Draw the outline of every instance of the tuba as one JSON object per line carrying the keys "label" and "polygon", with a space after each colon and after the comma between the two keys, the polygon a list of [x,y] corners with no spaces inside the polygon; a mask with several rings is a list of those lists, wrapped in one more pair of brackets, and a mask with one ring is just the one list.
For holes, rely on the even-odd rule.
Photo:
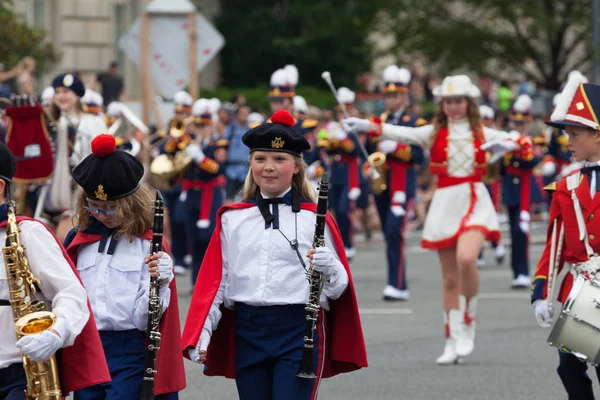
{"label": "tuba", "polygon": [[378,195],[384,192],[387,188],[387,172],[388,168],[386,164],[386,155],[382,152],[375,152],[368,156],[369,164],[364,165],[373,165],[378,173],[379,173],[379,177],[375,179],[370,176],[371,186],[373,194]]}
{"label": "tuba", "polygon": [[[24,253],[25,249],[20,242],[19,230],[16,219],[14,202],[10,202],[8,208],[8,218],[6,228],[6,243],[3,251],[8,280],[11,304],[17,337],[19,339],[27,335],[36,334],[52,328],[56,321],[56,315],[49,311],[44,301],[34,300],[34,295],[41,284],[40,279],[33,275]],[[41,362],[35,362],[27,356],[22,355],[23,365],[26,376],[27,386],[25,393],[25,400],[61,400],[62,396],[59,383],[57,361],[54,355],[48,360]]]}

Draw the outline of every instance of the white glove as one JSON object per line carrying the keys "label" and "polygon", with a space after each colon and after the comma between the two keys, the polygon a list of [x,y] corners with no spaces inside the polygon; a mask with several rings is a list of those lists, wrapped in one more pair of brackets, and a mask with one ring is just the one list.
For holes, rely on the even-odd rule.
{"label": "white glove", "polygon": [[542,165],[542,175],[546,177],[553,176],[556,172],[556,164],[553,162],[547,162]]}
{"label": "white glove", "polygon": [[197,143],[193,143],[188,145],[185,149],[186,154],[190,156],[196,163],[200,163],[201,162],[205,159],[205,155],[200,147]]}
{"label": "white glove", "polygon": [[400,205],[394,205],[390,207],[390,210],[394,216],[399,217],[404,216],[405,214],[405,209]]}
{"label": "white glove", "polygon": [[329,248],[325,247],[317,247],[313,256],[312,264],[315,270],[320,272],[329,277],[333,275],[337,266],[337,261],[333,252]]}
{"label": "white glove", "polygon": [[393,140],[384,140],[379,143],[379,150],[385,154],[389,154],[395,152],[395,151],[398,147],[398,142]]}
{"label": "white glove", "polygon": [[539,326],[543,328],[549,328],[552,324],[552,320],[554,312],[554,308],[552,304],[551,304],[546,300],[535,300],[532,306],[534,308],[535,314],[536,319]]}
{"label": "white glove", "polygon": [[370,130],[371,121],[355,117],[351,117],[346,119],[342,120],[343,129],[347,132],[366,132]]}
{"label": "white glove", "polygon": [[187,350],[191,360],[196,363],[202,363],[201,358],[201,352],[206,352],[207,349],[210,342],[211,335],[203,328],[199,341],[198,345],[193,349]]}
{"label": "white glove", "polygon": [[159,260],[158,268],[159,276],[160,281],[162,286],[167,286],[172,280],[174,276],[173,273],[173,262],[171,257],[164,251],[163,254]]}
{"label": "white glove", "polygon": [[17,341],[16,346],[25,354],[35,361],[40,362],[48,360],[56,351],[62,347],[64,343],[60,336],[50,330],[47,330],[40,333],[26,336]]}
{"label": "white glove", "polygon": [[309,180],[311,180],[315,178],[316,176],[317,169],[320,164],[320,161],[316,161],[306,168],[306,175]]}
{"label": "white glove", "polygon": [[490,163],[494,163],[500,159],[506,154],[514,151],[519,148],[518,144],[511,140],[506,140],[496,139],[485,142],[481,147],[482,150],[489,151],[492,153],[492,157],[490,159]]}
{"label": "white glove", "polygon": [[332,133],[332,137],[337,140],[341,140],[339,141],[346,139],[348,135],[344,130],[340,129],[335,129]]}
{"label": "white glove", "polygon": [[356,200],[360,197],[361,193],[361,189],[359,188],[353,188],[349,190],[348,194],[348,198],[351,200]]}

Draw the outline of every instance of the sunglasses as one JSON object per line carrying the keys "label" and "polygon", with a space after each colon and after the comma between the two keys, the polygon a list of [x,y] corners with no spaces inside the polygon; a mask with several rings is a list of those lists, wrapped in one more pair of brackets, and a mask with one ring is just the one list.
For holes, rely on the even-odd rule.
{"label": "sunglasses", "polygon": [[83,208],[91,214],[95,216],[97,216],[101,214],[103,214],[107,216],[113,216],[117,214],[117,210],[111,210],[99,209],[87,206],[83,206]]}

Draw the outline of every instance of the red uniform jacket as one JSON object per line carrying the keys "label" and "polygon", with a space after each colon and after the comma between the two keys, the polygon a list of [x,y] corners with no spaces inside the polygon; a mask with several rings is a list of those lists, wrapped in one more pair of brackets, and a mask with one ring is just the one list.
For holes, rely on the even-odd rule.
{"label": "red uniform jacket", "polygon": [[[111,379],[103,349],[90,305],[88,300],[88,307],[90,314],[90,318],[80,334],[77,337],[73,345],[62,349],[62,356],[58,358],[60,360],[59,371],[61,390],[64,394],[87,387],[92,386],[111,381]],[[17,216],[17,223],[25,220],[30,221],[34,221],[43,225],[52,235],[63,252],[64,257],[68,262],[78,279],[80,279],[77,270],[62,245],[56,238],[52,232],[45,224],[27,217]],[[6,219],[0,223],[0,228],[5,228],[7,224]],[[29,249],[29,251],[34,251],[34,249]]]}
{"label": "red uniform jacket", "polygon": [[[561,256],[559,273],[565,263],[574,264],[586,261],[588,257],[583,242],[579,240],[579,232],[570,191],[567,188],[566,178],[555,183],[555,191],[552,197],[546,246],[537,267],[534,279],[532,300],[545,299],[547,295],[547,284],[553,225],[555,218],[557,222],[557,242],[561,224],[565,233],[563,246],[560,250]],[[597,213],[600,219],[600,193],[596,193],[594,199],[591,198],[587,174],[580,174],[580,183],[575,192],[580,203],[588,235],[589,244],[596,252],[600,252],[600,223],[594,220]],[[557,298],[562,304],[567,299],[573,283],[573,275],[568,272],[563,281]]]}
{"label": "red uniform jacket", "polygon": [[[364,340],[353,282],[339,231],[332,217],[328,213],[327,224],[332,234],[335,246],[348,275],[349,280],[347,289],[338,300],[331,301],[326,324],[326,354],[322,377],[326,378],[342,373],[354,371],[368,365]],[[188,350],[196,346],[209,311],[221,282],[222,272],[222,256],[220,238],[221,216],[226,210],[253,207],[252,203],[239,203],[230,206],[222,207],[218,213],[216,226],[200,271],[191,302],[183,333],[182,344],[183,355],[189,359]],[[205,374],[211,376],[224,376],[228,378],[235,378],[235,350],[234,311],[221,306],[223,314],[217,329],[213,332],[207,354]],[[316,213],[316,203],[301,203],[302,208]]]}
{"label": "red uniform jacket", "polygon": [[[179,312],[176,282],[174,278],[169,285],[171,292],[169,305],[162,316],[159,328],[161,335],[161,339],[160,348],[157,355],[155,382],[155,395],[167,393],[182,391],[186,387],[185,374],[183,360],[180,355],[181,342]],[[68,246],[67,252],[75,266],[77,262],[78,250],[80,246],[96,242],[101,239],[101,235],[90,234],[78,232]],[[163,237],[162,249],[170,255],[169,246]],[[152,232],[150,230],[140,237],[147,240],[151,240],[152,236]]]}

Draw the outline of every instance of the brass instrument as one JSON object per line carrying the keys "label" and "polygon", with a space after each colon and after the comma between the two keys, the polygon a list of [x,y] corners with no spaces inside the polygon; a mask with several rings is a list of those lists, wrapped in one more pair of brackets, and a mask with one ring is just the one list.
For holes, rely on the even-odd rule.
{"label": "brass instrument", "polygon": [[378,195],[384,192],[387,188],[387,172],[388,168],[386,162],[386,155],[382,152],[375,152],[368,156],[368,164],[375,168],[379,176],[375,178],[369,177],[371,184],[373,194]]}
{"label": "brass instrument", "polygon": [[166,190],[173,188],[176,185],[177,181],[183,177],[187,171],[187,169],[192,162],[192,159],[185,152],[180,150],[173,156],[166,154],[161,154],[154,159],[150,165],[151,179],[154,186],[159,189]]}
{"label": "brass instrument", "polygon": [[[9,287],[11,305],[18,339],[27,335],[36,334],[52,328],[56,321],[56,315],[49,311],[44,301],[34,300],[34,295],[41,284],[40,279],[33,275],[25,255],[25,247],[21,245],[18,227],[15,214],[15,204],[11,201],[8,207],[8,219],[6,227],[6,243],[3,251]],[[58,368],[55,356],[43,362],[36,362],[23,354],[22,359],[27,382],[25,393],[25,400],[62,400],[58,374]]]}

